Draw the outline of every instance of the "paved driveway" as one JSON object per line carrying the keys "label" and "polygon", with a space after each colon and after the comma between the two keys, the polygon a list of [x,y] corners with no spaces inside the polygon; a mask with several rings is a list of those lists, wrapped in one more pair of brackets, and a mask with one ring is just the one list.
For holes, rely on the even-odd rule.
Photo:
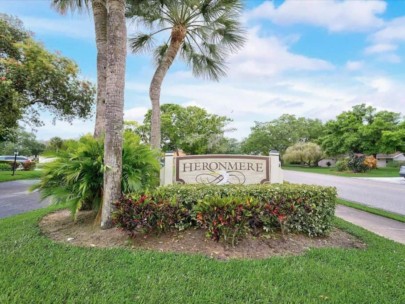
{"label": "paved driveway", "polygon": [[37,182],[37,180],[18,180],[20,181],[4,182],[0,182],[0,218],[3,218],[9,216],[44,207],[50,204],[48,199],[40,204],[40,197],[38,192],[29,193],[28,189],[30,186]]}
{"label": "paved driveway", "polygon": [[384,181],[377,180],[353,178],[319,174],[293,171],[289,170],[284,170],[284,180],[292,183],[307,184],[312,184],[326,186],[333,186],[337,188],[338,194],[339,197],[346,200],[356,202],[370,206],[405,215],[405,184],[399,183],[388,183]]}

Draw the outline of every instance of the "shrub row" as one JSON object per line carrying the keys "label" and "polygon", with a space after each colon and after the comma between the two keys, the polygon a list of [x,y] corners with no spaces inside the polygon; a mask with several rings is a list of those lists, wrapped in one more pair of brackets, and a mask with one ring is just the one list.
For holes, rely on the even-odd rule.
{"label": "shrub row", "polygon": [[11,169],[12,169],[10,165],[6,163],[0,163],[0,171],[11,171]]}
{"label": "shrub row", "polygon": [[115,224],[127,231],[133,237],[138,230],[147,233],[154,231],[160,232],[173,228],[182,229],[192,226],[207,229],[209,237],[217,241],[221,239],[234,243],[248,233],[259,234],[264,231],[269,231],[279,229],[283,232],[304,233],[310,236],[321,236],[327,234],[331,228],[335,208],[336,192],[335,188],[327,187],[286,184],[282,185],[218,186],[194,185],[176,185],[157,188],[154,192],[126,196],[116,203],[116,210],[114,217]]}
{"label": "shrub row", "polygon": [[36,163],[32,161],[27,161],[14,163],[13,161],[0,161],[0,171],[12,171],[14,166],[15,166],[15,169],[17,169],[21,166],[22,166],[22,170],[27,171],[31,171],[35,169],[36,165]]}
{"label": "shrub row", "polygon": [[374,169],[377,167],[377,159],[372,156],[358,155],[354,154],[349,157],[340,160],[336,162],[336,167],[338,171],[346,171],[350,169],[352,172],[357,173],[363,173],[369,170]]}

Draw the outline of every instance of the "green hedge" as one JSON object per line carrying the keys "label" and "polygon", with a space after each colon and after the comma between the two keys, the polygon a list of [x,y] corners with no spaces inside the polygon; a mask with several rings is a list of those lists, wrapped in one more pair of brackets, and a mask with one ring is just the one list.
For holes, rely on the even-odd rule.
{"label": "green hedge", "polygon": [[0,162],[0,171],[12,171],[12,166],[8,163],[4,163]]}
{"label": "green hedge", "polygon": [[213,239],[218,240],[222,238],[233,243],[248,233],[258,234],[264,231],[279,229],[284,233],[292,232],[297,233],[304,233],[310,236],[319,236],[326,235],[331,228],[334,215],[336,199],[336,188],[304,185],[285,184],[283,185],[216,186],[196,185],[177,185],[161,187],[150,193],[134,194],[123,198],[116,204],[117,210],[114,216],[116,224],[132,234],[140,228],[148,232],[155,230],[161,231],[175,227],[180,229],[190,226],[195,226],[207,229],[209,234]]}

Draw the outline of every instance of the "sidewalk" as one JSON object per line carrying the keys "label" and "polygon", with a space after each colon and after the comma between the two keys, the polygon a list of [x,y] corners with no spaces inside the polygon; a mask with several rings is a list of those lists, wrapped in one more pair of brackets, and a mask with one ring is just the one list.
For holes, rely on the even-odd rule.
{"label": "sidewalk", "polygon": [[341,205],[337,205],[335,215],[349,222],[359,226],[376,234],[400,243],[405,244],[405,223],[404,223],[373,214],[352,208]]}

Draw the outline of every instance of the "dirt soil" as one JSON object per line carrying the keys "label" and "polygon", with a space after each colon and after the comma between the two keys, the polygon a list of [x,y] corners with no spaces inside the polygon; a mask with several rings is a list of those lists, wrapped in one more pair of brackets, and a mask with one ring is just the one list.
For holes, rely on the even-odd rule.
{"label": "dirt soil", "polygon": [[225,260],[232,259],[260,259],[275,256],[297,255],[302,254],[310,248],[332,247],[347,248],[366,248],[365,244],[355,237],[341,230],[335,228],[328,237],[312,238],[298,234],[287,234],[284,239],[279,233],[257,237],[249,236],[234,247],[228,244],[207,239],[204,230],[198,229],[189,229],[185,231],[175,231],[157,235],[139,235],[134,239],[130,239],[126,233],[116,228],[105,230],[100,230],[98,225],[94,225],[95,213],[87,211],[79,213],[75,224],[68,210],[62,210],[57,212],[49,214],[43,218],[39,225],[43,233],[57,242],[68,243],[76,246],[109,248],[114,247],[123,247],[135,250],[150,250],[162,252],[170,252],[200,254],[213,258]]}

